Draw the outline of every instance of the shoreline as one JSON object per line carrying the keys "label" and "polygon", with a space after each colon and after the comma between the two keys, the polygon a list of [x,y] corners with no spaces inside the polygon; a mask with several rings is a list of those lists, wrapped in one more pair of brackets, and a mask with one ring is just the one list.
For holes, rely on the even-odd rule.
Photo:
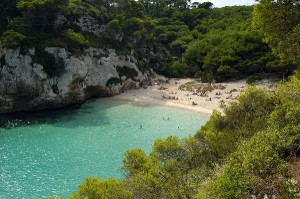
{"label": "shoreline", "polygon": [[[178,103],[161,101],[155,100],[150,101],[142,100],[141,101],[137,99],[131,100],[133,99],[127,99],[123,97],[119,97],[119,95],[111,97],[111,99],[115,100],[132,104],[148,105],[153,106],[166,106],[181,109],[189,110],[201,113],[210,114],[212,114],[213,110],[208,109],[200,107],[196,107],[183,104]],[[122,95],[121,93],[120,95]]]}
{"label": "shoreline", "polygon": [[[249,86],[246,82],[246,79],[223,83],[218,83],[213,85],[214,89],[203,93],[196,89],[199,85],[203,85],[207,86],[208,84],[199,83],[196,79],[187,78],[183,79],[167,79],[161,76],[158,76],[153,80],[152,85],[146,87],[127,91],[111,98],[118,100],[123,100],[134,103],[150,104],[162,106],[166,106],[200,112],[208,114],[212,114],[215,109],[223,113],[223,109],[220,106],[220,102],[227,106],[237,98]],[[272,92],[279,81],[279,79],[273,78],[265,79],[256,82],[254,86],[266,88],[268,91]],[[185,89],[186,84],[190,86],[189,89]]]}

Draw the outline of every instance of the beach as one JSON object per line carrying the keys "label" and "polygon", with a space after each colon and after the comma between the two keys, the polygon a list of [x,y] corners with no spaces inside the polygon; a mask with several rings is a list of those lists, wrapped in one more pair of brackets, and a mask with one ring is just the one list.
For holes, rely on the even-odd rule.
{"label": "beach", "polygon": [[[187,78],[183,79],[167,79],[161,76],[157,76],[150,85],[139,89],[127,91],[119,95],[114,97],[116,99],[129,101],[133,103],[153,104],[170,106],[188,109],[194,111],[202,112],[211,114],[214,110],[223,111],[224,105],[228,106],[231,102],[236,101],[237,97],[249,86],[246,82],[246,79],[222,83],[211,83],[213,84],[201,83],[200,80]],[[279,82],[279,78],[266,78],[256,82],[254,85],[258,87],[264,87],[268,92],[273,92],[277,83]]]}

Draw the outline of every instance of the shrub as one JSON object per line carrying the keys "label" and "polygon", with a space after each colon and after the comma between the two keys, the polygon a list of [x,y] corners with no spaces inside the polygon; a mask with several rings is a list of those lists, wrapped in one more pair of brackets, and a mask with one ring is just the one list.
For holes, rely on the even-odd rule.
{"label": "shrub", "polygon": [[73,30],[72,29],[68,29],[66,32],[66,36],[69,41],[71,46],[74,47],[87,45],[88,44],[88,40],[86,40],[84,36],[79,33],[77,33]]}
{"label": "shrub", "polygon": [[0,40],[2,46],[8,48],[14,48],[21,47],[23,45],[26,38],[27,37],[19,33],[12,30],[7,30],[9,31],[4,32],[1,37]]}
{"label": "shrub", "polygon": [[226,104],[224,100],[222,100],[224,99],[220,100],[220,106],[219,104],[220,108],[224,109],[225,107],[226,109]]}
{"label": "shrub", "polygon": [[250,85],[254,84],[257,80],[261,80],[260,79],[258,76],[251,75],[251,77],[250,75],[246,81],[246,83]]}
{"label": "shrub", "polygon": [[132,198],[132,194],[130,191],[126,190],[125,185],[122,181],[119,181],[114,179],[100,180],[99,178],[95,177],[91,177],[86,179],[85,180],[78,188],[78,191],[72,194],[70,198],[72,199],[91,198],[108,198],[123,199]]}
{"label": "shrub", "polygon": [[145,71],[146,67],[146,62],[142,60],[138,60],[137,65],[138,69],[141,71]]}
{"label": "shrub", "polygon": [[113,33],[119,33],[121,30],[121,26],[119,22],[119,20],[115,19],[113,20],[112,20],[107,24],[107,28],[109,32],[110,31]]}

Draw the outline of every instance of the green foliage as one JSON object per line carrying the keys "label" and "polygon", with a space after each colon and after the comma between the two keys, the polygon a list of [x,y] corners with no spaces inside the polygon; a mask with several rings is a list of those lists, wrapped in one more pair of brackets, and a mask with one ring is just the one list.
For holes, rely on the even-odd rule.
{"label": "green foliage", "polygon": [[14,48],[21,47],[24,43],[26,38],[23,34],[16,32],[12,30],[7,30],[9,31],[4,32],[1,37],[0,40],[2,46],[6,48]]}
{"label": "green foliage", "polygon": [[[300,80],[293,76],[290,80],[281,84],[276,88],[275,93],[278,96],[279,100],[277,107],[272,113],[269,121],[269,125],[272,126],[278,130],[287,131],[287,133],[294,133],[294,136],[298,137],[297,133],[299,129],[300,121],[300,99],[299,95],[300,89]],[[289,153],[296,154],[299,149],[296,148],[299,143],[289,143],[294,147],[289,149]]]}
{"label": "green foliage", "polygon": [[[203,39],[194,41],[189,44],[183,56],[184,61],[189,65],[193,66],[204,72],[202,76],[209,74],[212,74],[219,81],[233,77],[238,75],[249,74],[266,70],[266,65],[270,61],[270,56],[267,52],[269,51],[267,46],[262,41],[262,37],[257,32],[251,31],[230,30],[226,31],[223,31],[221,35],[218,30],[207,33]],[[202,77],[205,79],[208,77]]]}
{"label": "green foliage", "polygon": [[127,190],[126,189],[124,183],[115,179],[101,180],[100,179],[95,177],[94,178],[90,177],[92,178],[88,178],[78,187],[78,191],[74,193],[70,196],[70,199],[128,199],[133,198],[132,193]]}
{"label": "green foliage", "polygon": [[[68,9],[69,13],[70,11],[71,16],[76,18],[76,19],[81,17],[82,13],[85,13],[91,16],[95,16],[93,17],[99,16],[103,21],[105,20],[104,18],[106,17],[104,13],[103,14],[103,9],[99,8],[101,9],[96,8],[99,6],[96,6],[85,1],[79,0],[70,0],[69,2]],[[105,2],[100,1],[103,3]],[[92,2],[91,0],[90,2]]]}
{"label": "green foliage", "polygon": [[[143,27],[143,20],[139,18],[133,17],[125,21],[123,25],[123,29],[124,33],[130,36],[140,36],[138,35],[134,35],[134,34],[139,32],[137,31],[140,31]],[[138,38],[139,40],[139,37]]]}
{"label": "green foliage", "polygon": [[149,160],[145,153],[142,150],[138,149],[133,149],[127,151],[123,160],[123,168],[122,168],[125,172],[126,176],[131,176],[138,173],[146,171],[148,171],[150,168],[148,164]]}
{"label": "green foliage", "polygon": [[84,37],[84,36],[79,33],[77,33],[73,30],[72,29],[68,29],[66,32],[66,36],[69,41],[70,46],[75,47],[75,48],[79,46],[83,46],[88,44],[88,42]]}
{"label": "green foliage", "polygon": [[177,137],[173,137],[171,136],[164,140],[159,139],[155,141],[153,148],[153,155],[157,156],[159,159],[163,161],[163,166],[168,166],[165,164],[168,160],[173,159],[181,161],[179,160],[184,160],[185,158],[185,152],[183,148],[183,144]]}
{"label": "green foliage", "polygon": [[[290,181],[286,163],[289,158],[299,154],[300,138],[300,116],[300,99],[297,94],[300,88],[300,80],[293,76],[290,81],[282,83],[276,89],[276,107],[271,113],[267,121],[260,124],[267,123],[266,127],[254,135],[245,144],[241,144],[233,154],[229,156],[229,160],[221,173],[216,179],[208,184],[203,193],[199,194],[199,198],[203,198],[215,196],[211,198],[246,198],[254,195],[259,197],[265,194],[273,195],[277,195],[281,193],[283,198],[293,198],[298,192],[293,193],[287,190],[288,185]],[[297,183],[292,186],[297,187]]]}
{"label": "green foliage", "polygon": [[284,60],[276,58],[275,59],[267,63],[266,67],[269,72],[278,72],[282,74],[283,76],[283,80],[285,77],[285,75],[287,75],[296,69],[296,65],[294,64],[292,60]]}
{"label": "green foliage", "polygon": [[113,19],[115,20],[111,20],[107,25],[107,29],[114,34],[116,34],[120,33],[120,32],[122,28],[118,19]]}
{"label": "green foliage", "polygon": [[[129,54],[133,48],[139,59],[143,58],[143,64],[138,64],[143,68],[154,67],[159,72],[170,77],[200,77],[205,81],[217,80],[221,81],[238,76],[247,76],[263,72],[280,72],[284,76],[290,74],[295,68],[294,60],[284,64],[281,59],[272,54],[266,44],[262,42],[263,36],[251,28],[251,22],[253,7],[247,6],[240,6],[220,8],[213,8],[210,2],[189,4],[186,0],[175,1],[139,1],[127,0],[117,1],[111,0],[103,1],[91,0],[87,1],[75,0],[20,0],[0,4],[0,9],[9,16],[13,16],[9,23],[4,20],[0,30],[12,29],[27,36],[30,47],[37,47],[44,48],[48,46],[63,47],[78,55],[83,53],[83,49],[90,46],[98,48],[116,48],[117,53]],[[93,17],[91,27],[101,28],[101,33],[84,32],[77,24],[82,15]],[[297,41],[297,27],[290,37]],[[63,24],[55,24],[59,21]],[[40,35],[48,35],[47,38]],[[296,49],[297,45],[292,47]]]}
{"label": "green foliage", "polygon": [[180,77],[185,76],[191,72],[192,70],[191,68],[187,68],[189,67],[184,63],[177,61],[175,61],[171,64],[172,63],[168,64],[161,68],[161,73],[169,77]]}
{"label": "green foliage", "polygon": [[145,61],[142,60],[138,60],[137,65],[138,69],[141,71],[145,71],[146,67],[146,65]]}
{"label": "green foliage", "polygon": [[[291,179],[287,164],[290,157],[299,156],[300,142],[300,80],[293,76],[289,81],[281,83],[276,89],[275,94],[267,92],[263,89],[250,86],[243,94],[238,97],[238,101],[225,108],[223,114],[215,111],[205,126],[193,137],[183,140],[173,136],[155,141],[152,152],[148,156],[141,149],[133,149],[126,152],[123,162],[122,170],[125,174],[125,178],[121,181],[102,181],[89,177],[70,198],[111,198],[111,193],[123,195],[134,198],[229,198],[249,198],[253,196],[261,199],[265,195],[286,198],[297,198],[299,193],[299,186]],[[117,199],[120,195],[112,195]],[[110,194],[102,197],[103,193]]]}
{"label": "green foliage", "polygon": [[[284,162],[280,158],[273,146],[277,138],[278,138],[274,132],[270,132],[262,131],[256,135],[245,145],[240,147],[235,153],[230,156],[229,163],[221,174],[211,186],[214,192],[215,198],[248,198],[251,194],[255,195],[262,194],[267,191],[268,187],[278,187],[278,183],[274,180],[276,175],[285,176],[285,171],[286,173]],[[272,185],[268,185],[268,183],[272,183]]]}
{"label": "green foliage", "polygon": [[295,199],[299,198],[300,190],[300,185],[297,181],[293,180],[290,180],[284,183],[283,184],[281,188],[282,192],[283,192],[282,194],[282,198],[285,199]]}
{"label": "green foliage", "polygon": [[21,12],[23,17],[26,24],[26,29],[28,32],[32,32],[36,31],[41,32],[46,32],[50,30],[53,30],[53,26],[51,26],[56,18],[56,14],[61,13],[63,13],[66,8],[68,4],[68,0],[21,0],[17,2],[17,7]]}
{"label": "green foliage", "polygon": [[230,104],[230,106],[224,109],[224,116],[217,112],[213,113],[209,122],[198,131],[196,135],[197,138],[206,142],[210,146],[210,150],[217,160],[221,160],[225,158],[230,154],[235,151],[240,144],[245,140],[249,139],[257,132],[266,128],[267,118],[274,109],[275,106],[274,101],[274,96],[268,93],[263,89],[253,87],[249,87],[245,92],[238,97],[238,102],[234,102]]}
{"label": "green foliage", "polygon": [[[117,54],[132,55],[132,49],[138,58],[137,67],[142,70],[150,66],[170,77],[201,77],[201,81],[223,80],[240,77],[249,77],[247,83],[253,83],[256,74],[267,72],[281,73],[284,77],[292,72],[299,64],[299,47],[300,17],[299,6],[296,1],[284,1],[262,0],[255,7],[253,24],[260,29],[255,31],[251,26],[253,6],[237,6],[214,9],[211,2],[199,3],[182,0],[176,1],[165,0],[149,1],[124,0],[120,1],[76,0],[2,0],[0,4],[0,20],[1,46],[8,48],[14,48],[27,46],[36,47],[36,54],[33,58],[33,62],[43,65],[43,70],[51,77],[60,76],[64,71],[64,61],[42,50],[47,46],[63,47],[74,53],[82,54],[84,49],[90,47],[115,49]],[[289,157],[299,157],[300,135],[299,78],[293,76],[289,81],[281,83],[276,89],[275,94],[250,86],[236,101],[224,107],[224,113],[214,112],[208,122],[193,137],[183,140],[173,137],[157,140],[154,144],[152,152],[148,155],[140,149],[127,150],[124,158],[122,170],[126,176],[123,180],[87,178],[70,198],[194,198],[199,191],[198,198],[247,198],[254,195],[261,199],[265,193],[291,198],[296,195],[289,190],[298,186],[289,184],[289,177],[286,165]],[[83,31],[76,23],[82,15],[92,16],[96,26],[102,27],[100,33],[95,34]],[[137,71],[124,67],[117,67],[119,74],[131,78],[137,77]],[[76,90],[80,80],[76,80],[71,86],[74,91],[68,93],[69,100],[77,101],[81,96]],[[183,86],[191,88],[197,84],[197,89],[211,91],[212,87],[195,82]],[[105,86],[110,87],[123,83],[120,78],[110,78]],[[57,26],[53,26],[58,16],[68,20]],[[57,85],[52,85],[53,93],[59,93]],[[5,56],[0,56],[1,67],[5,64]],[[92,87],[100,91],[104,88]],[[274,54],[269,47],[265,42],[269,44]]]}
{"label": "green foliage", "polygon": [[299,49],[300,42],[299,41],[299,27],[300,15],[299,6],[297,1],[285,1],[281,0],[277,1],[269,0],[260,0],[258,4],[255,6],[254,13],[253,24],[266,36],[266,40],[275,52],[275,53],[284,58],[288,60],[291,59],[299,63],[297,60],[299,57],[299,53],[297,49]]}
{"label": "green foliage", "polygon": [[1,12],[0,19],[0,34],[1,34],[6,30],[9,23],[9,20],[14,18],[15,17],[19,14],[16,8],[16,3],[19,1],[17,0],[1,0],[0,3],[0,14]]}
{"label": "green foliage", "polygon": [[248,77],[246,83],[250,85],[253,85],[256,81],[260,79],[258,76],[252,75]]}

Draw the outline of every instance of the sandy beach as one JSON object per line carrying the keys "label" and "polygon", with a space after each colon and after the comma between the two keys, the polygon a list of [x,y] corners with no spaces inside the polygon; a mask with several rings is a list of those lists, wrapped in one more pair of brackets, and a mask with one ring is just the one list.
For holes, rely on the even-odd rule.
{"label": "sandy beach", "polygon": [[[158,75],[153,81],[150,86],[134,90],[127,91],[119,95],[114,97],[116,99],[129,101],[133,103],[153,104],[170,106],[179,108],[183,108],[195,111],[207,113],[212,113],[214,109],[218,110],[222,112],[222,108],[220,106],[220,102],[222,102],[226,105],[235,100],[236,100],[237,96],[243,92],[249,85],[246,83],[246,79],[224,83],[220,83],[212,84],[213,90],[205,92],[205,93],[198,89],[199,85],[204,86],[209,86],[208,84],[204,84],[195,79],[167,79]],[[268,78],[256,82],[255,85],[259,87],[264,87],[270,92],[274,91],[275,86],[279,80],[278,78]]]}

